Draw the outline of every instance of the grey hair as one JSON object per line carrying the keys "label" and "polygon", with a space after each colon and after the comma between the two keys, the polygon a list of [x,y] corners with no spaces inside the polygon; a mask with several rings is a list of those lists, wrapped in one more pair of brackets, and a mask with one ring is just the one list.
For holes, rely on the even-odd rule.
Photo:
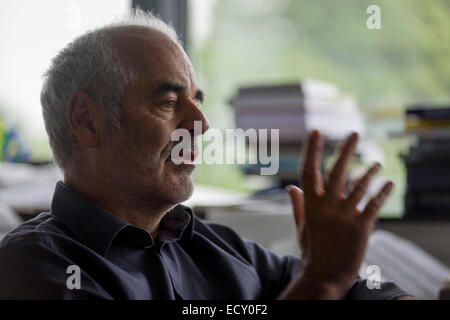
{"label": "grey hair", "polygon": [[117,51],[112,44],[112,39],[120,27],[129,26],[142,26],[162,32],[175,42],[182,45],[174,29],[152,13],[143,11],[139,9],[134,9],[129,17],[118,20],[106,26],[91,30],[78,37],[59,52],[52,60],[49,69],[45,72],[43,86],[40,97],[44,121],[55,163],[64,171],[72,165],[73,152],[77,147],[77,141],[69,126],[66,110],[69,99],[76,91],[81,90],[90,96],[95,103],[103,107],[108,117],[109,125],[113,128],[120,128],[123,118],[123,109],[121,103],[125,90],[137,77],[137,72],[132,66],[121,59]]}

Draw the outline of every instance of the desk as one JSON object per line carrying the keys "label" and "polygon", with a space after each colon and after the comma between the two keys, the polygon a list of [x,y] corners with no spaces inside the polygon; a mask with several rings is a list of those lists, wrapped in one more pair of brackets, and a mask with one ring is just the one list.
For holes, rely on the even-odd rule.
{"label": "desk", "polygon": [[[409,293],[425,299],[437,299],[443,280],[450,272],[450,221],[427,221],[396,219],[381,219],[370,239],[364,260],[360,270],[360,276],[364,278],[368,277],[367,270],[368,265],[378,265],[381,271],[382,281],[392,280]],[[229,226],[243,237],[261,244],[279,255],[291,254],[296,255],[300,254],[296,238],[295,224],[289,207],[272,212],[264,211],[260,212],[241,210],[234,210],[215,208],[207,209],[207,219]]]}
{"label": "desk", "polygon": [[416,219],[412,220],[406,219],[380,219],[377,224],[376,228],[394,233],[416,244],[448,266],[450,266],[450,221],[448,220],[441,221],[431,220],[422,220]]}
{"label": "desk", "polygon": [[[224,224],[233,228],[242,236],[262,244],[280,254],[297,254],[299,253],[296,243],[296,235],[295,226],[290,206],[279,206],[278,210],[254,211],[238,209],[219,208],[215,207],[206,210],[206,217],[208,220]],[[376,230],[385,230],[393,233],[412,242],[423,249],[446,265],[450,267],[450,220],[445,221],[396,219],[379,219],[376,226]],[[266,209],[271,208],[266,205]],[[271,209],[275,209],[273,205]]]}
{"label": "desk", "polygon": [[8,206],[21,215],[24,220],[34,216],[40,212],[49,210],[55,186],[57,181],[63,179],[60,172],[54,165],[34,166],[25,164],[5,163],[0,163],[0,201]]}

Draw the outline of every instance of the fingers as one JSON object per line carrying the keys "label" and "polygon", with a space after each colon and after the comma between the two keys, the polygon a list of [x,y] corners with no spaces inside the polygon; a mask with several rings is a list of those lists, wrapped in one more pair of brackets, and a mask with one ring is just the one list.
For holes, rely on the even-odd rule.
{"label": "fingers", "polygon": [[[376,163],[369,169],[353,188],[346,201],[344,206],[348,209],[351,209],[357,206],[358,204],[364,196],[366,192],[372,178],[378,172],[381,167],[380,163]],[[350,212],[353,210],[346,210]]]}
{"label": "fingers", "polygon": [[393,183],[389,180],[383,187],[376,196],[373,197],[367,204],[362,213],[363,214],[360,214],[358,218],[364,220],[362,221],[367,222],[374,221],[379,210],[384,203],[387,197],[390,193],[391,192],[393,187]]}
{"label": "fingers", "polygon": [[320,172],[320,164],[322,145],[322,140],[319,131],[313,130],[309,135],[307,141],[305,150],[303,153],[303,166],[300,171],[301,177],[302,186],[306,193],[311,194],[317,194],[318,190],[322,189],[322,178]]}
{"label": "fingers", "polygon": [[288,192],[292,203],[294,214],[294,218],[297,228],[298,229],[303,220],[303,193],[300,188],[297,187],[292,185],[289,185],[286,189]]}
{"label": "fingers", "polygon": [[331,202],[337,200],[339,195],[341,194],[346,182],[347,176],[347,171],[348,165],[354,153],[357,144],[358,138],[358,133],[352,133],[347,139],[343,147],[339,157],[333,167],[331,171],[325,188],[327,196]]}

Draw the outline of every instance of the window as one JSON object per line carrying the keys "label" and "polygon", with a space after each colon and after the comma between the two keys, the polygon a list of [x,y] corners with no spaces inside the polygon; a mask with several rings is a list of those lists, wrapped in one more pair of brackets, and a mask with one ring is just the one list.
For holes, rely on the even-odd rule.
{"label": "window", "polygon": [[[260,84],[275,84],[298,81],[305,77],[332,82],[343,91],[354,95],[358,100],[360,108],[365,116],[368,135],[374,139],[381,153],[377,156],[383,161],[384,170],[380,174],[392,178],[396,184],[395,192],[383,209],[386,216],[399,216],[402,210],[405,181],[404,166],[398,154],[408,147],[407,140],[389,137],[388,132],[402,130],[402,117],[404,108],[407,103],[418,101],[448,101],[450,93],[450,38],[448,16],[450,8],[446,0],[436,1],[425,4],[421,0],[405,1],[389,1],[277,0],[220,1],[208,0],[191,0],[190,5],[191,34],[190,54],[200,82],[207,94],[205,109],[212,126],[222,128],[234,127],[234,116],[227,102],[240,86]],[[245,180],[234,167],[221,166],[220,170],[213,167],[198,168],[196,181],[238,188],[244,186]],[[366,11],[371,4],[379,5],[381,13],[381,29],[369,30],[366,24],[369,15]]]}
{"label": "window", "polygon": [[0,51],[0,113],[6,125],[17,126],[31,152],[31,160],[38,161],[47,161],[51,158],[51,154],[44,126],[39,98],[42,84],[42,76],[50,64],[50,60],[61,49],[78,35],[89,29],[109,22],[119,15],[128,14],[130,5],[128,0],[109,1],[105,0],[94,1],[84,0],[78,1],[66,0],[55,1],[49,0],[32,1],[20,0],[6,0],[0,2],[0,41],[2,49]]}

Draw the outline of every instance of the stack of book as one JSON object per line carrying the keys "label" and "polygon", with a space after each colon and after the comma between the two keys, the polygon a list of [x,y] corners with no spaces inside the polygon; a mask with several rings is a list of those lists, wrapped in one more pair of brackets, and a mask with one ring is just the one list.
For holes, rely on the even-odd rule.
{"label": "stack of book", "polygon": [[[279,149],[280,169],[277,177],[288,183],[296,180],[301,152],[301,147],[306,138],[307,132],[313,129],[319,129],[325,137],[325,153],[330,152],[337,142],[343,139],[351,132],[356,131],[362,135],[364,131],[364,119],[358,108],[356,101],[352,96],[342,94],[335,85],[317,80],[305,79],[299,83],[271,86],[256,86],[240,88],[235,96],[231,99],[230,104],[234,107],[236,118],[236,127],[246,130],[251,129],[267,129],[270,133],[271,129],[279,130]],[[248,165],[243,167],[246,173],[259,173],[260,165]]]}
{"label": "stack of book", "polygon": [[422,105],[415,105],[407,108],[405,118],[405,132],[414,134],[416,138],[407,155],[403,157],[405,163],[407,175],[407,186],[405,196],[405,216],[410,217],[418,217],[423,218],[430,217],[450,217],[450,107],[429,107]]}

